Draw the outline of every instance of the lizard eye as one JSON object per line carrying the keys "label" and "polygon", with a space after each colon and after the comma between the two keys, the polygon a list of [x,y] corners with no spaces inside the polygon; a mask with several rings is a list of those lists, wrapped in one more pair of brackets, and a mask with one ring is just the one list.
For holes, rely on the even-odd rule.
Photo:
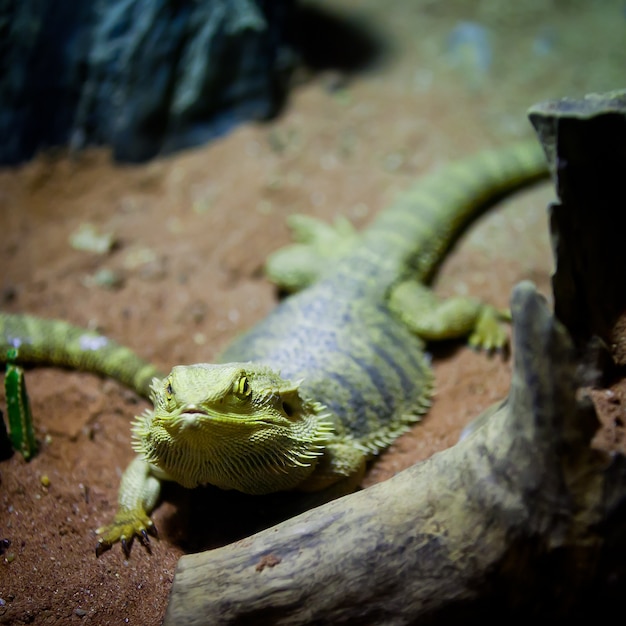
{"label": "lizard eye", "polygon": [[246,376],[241,376],[235,384],[234,393],[242,399],[248,397],[251,393],[251,389],[248,380]]}
{"label": "lizard eye", "polygon": [[168,402],[172,400],[173,393],[173,389],[171,379],[171,377],[167,379],[164,390],[165,391],[165,395]]}

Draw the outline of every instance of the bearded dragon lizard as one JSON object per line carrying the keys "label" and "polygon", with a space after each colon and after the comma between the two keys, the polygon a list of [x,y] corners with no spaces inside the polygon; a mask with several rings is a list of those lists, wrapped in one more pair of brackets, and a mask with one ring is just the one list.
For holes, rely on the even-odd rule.
{"label": "bearded dragon lizard", "polygon": [[508,336],[499,322],[505,314],[468,297],[438,301],[426,285],[453,241],[487,201],[546,174],[546,162],[539,145],[520,142],[508,149],[484,152],[434,172],[382,213],[359,235],[341,219],[333,228],[310,218],[292,218],[299,242],[272,255],[266,264],[270,277],[282,287],[297,292],[283,300],[269,316],[236,340],[225,350],[218,363],[177,366],[165,377],[129,350],[101,336],[60,321],[5,314],[0,315],[0,355],[17,346],[23,362],[43,362],[94,371],[117,379],[151,399],[154,407],[137,418],[132,427],[133,446],[137,454],[122,477],[116,514],[111,524],[99,529],[98,555],[119,540],[127,556],[136,535],[149,548],[148,534],[155,528],[149,516],[158,500],[162,480],[173,480],[188,488],[209,484],[253,494],[296,489],[314,491],[333,487],[342,493],[355,489],[368,461],[420,418],[430,405],[433,380],[424,342],[467,335],[471,345],[489,350],[504,347]]}

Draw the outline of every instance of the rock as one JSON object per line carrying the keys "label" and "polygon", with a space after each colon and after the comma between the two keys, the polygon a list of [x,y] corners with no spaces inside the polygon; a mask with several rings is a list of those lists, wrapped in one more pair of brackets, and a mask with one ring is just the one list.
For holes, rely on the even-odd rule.
{"label": "rock", "polygon": [[41,148],[68,144],[74,149],[93,144],[111,144],[116,160],[135,162],[204,142],[225,132],[241,120],[266,118],[276,113],[285,96],[287,78],[296,58],[287,41],[287,29],[295,0],[198,0],[194,2],[168,2],[164,0],[92,0],[88,2],[24,0],[7,0],[0,4],[0,23],[4,24],[0,55],[0,133],[4,139],[0,145],[0,163],[11,164],[28,159]]}

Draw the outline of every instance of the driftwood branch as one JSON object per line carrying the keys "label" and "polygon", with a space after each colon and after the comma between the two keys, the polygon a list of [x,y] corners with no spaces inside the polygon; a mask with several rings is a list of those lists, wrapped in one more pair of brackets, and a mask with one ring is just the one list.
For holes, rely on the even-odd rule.
{"label": "driftwood branch", "polygon": [[[594,609],[594,601],[613,600],[626,579],[624,524],[626,517],[626,464],[620,455],[611,456],[589,446],[598,424],[593,405],[580,386],[581,371],[587,381],[598,364],[584,365],[585,342],[598,333],[601,338],[612,336],[609,320],[619,320],[619,312],[612,309],[584,323],[559,300],[570,331],[557,320],[529,282],[517,286],[512,295],[514,375],[507,399],[483,416],[484,424],[457,445],[379,485],[329,503],[226,547],[183,557],[179,561],[164,624],[429,624],[496,617],[531,615],[562,617]],[[580,262],[572,235],[587,237],[575,227],[579,212],[589,213],[588,207],[562,202],[551,210],[557,253],[556,299],[561,291],[580,307],[580,295],[570,277],[574,267],[588,297],[595,276],[585,274],[585,267],[603,267],[606,288],[624,291],[619,261],[601,253],[602,262]],[[552,128],[553,163],[559,165],[559,185],[569,176],[556,121]],[[534,122],[541,124],[549,117],[563,117],[561,108],[550,111],[536,109]],[[596,238],[595,244],[586,240],[586,256],[605,244]],[[592,184],[619,184],[602,178]],[[604,115],[601,106],[588,117]],[[585,301],[586,310],[593,309],[594,303]],[[619,307],[621,296],[612,300]],[[626,131],[620,141],[626,146]]]}

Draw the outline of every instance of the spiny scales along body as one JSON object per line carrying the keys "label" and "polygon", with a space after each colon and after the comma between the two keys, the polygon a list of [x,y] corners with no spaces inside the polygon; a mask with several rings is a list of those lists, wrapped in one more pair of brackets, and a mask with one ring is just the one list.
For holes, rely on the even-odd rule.
{"label": "spiny scales along body", "polygon": [[384,212],[360,235],[341,219],[333,227],[299,215],[291,220],[299,242],[274,254],[266,263],[269,276],[285,289],[299,292],[286,298],[267,318],[232,343],[218,363],[176,366],[168,376],[162,376],[128,350],[98,335],[64,323],[14,315],[0,315],[3,354],[8,346],[19,346],[19,358],[26,362],[50,362],[99,372],[117,378],[145,395],[149,387],[154,408],[136,419],[133,428],[133,445],[138,454],[124,474],[119,493],[119,509],[112,523],[99,530],[98,554],[119,540],[127,553],[135,535],[145,544],[152,525],[149,515],[156,504],[162,480],[174,480],[187,487],[210,484],[254,494],[293,489],[350,491],[358,484],[367,460],[415,422],[430,404],[432,378],[424,342],[467,335],[471,344],[488,349],[503,347],[507,335],[498,321],[506,315],[467,297],[438,302],[426,285],[459,232],[492,198],[546,174],[545,158],[536,143],[519,143],[507,149],[481,153],[431,174]]}

